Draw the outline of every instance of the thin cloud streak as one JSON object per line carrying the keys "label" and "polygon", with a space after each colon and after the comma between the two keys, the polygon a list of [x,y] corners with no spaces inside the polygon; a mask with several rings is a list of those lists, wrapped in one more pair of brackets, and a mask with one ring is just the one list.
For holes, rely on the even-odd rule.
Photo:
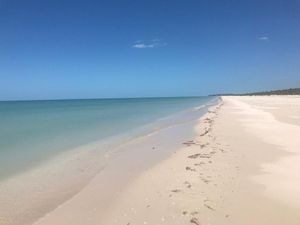
{"label": "thin cloud streak", "polygon": [[261,36],[263,37],[259,37],[258,40],[263,41],[269,41],[269,37],[265,36]]}
{"label": "thin cloud streak", "polygon": [[142,41],[140,40],[135,42],[137,43],[132,46],[134,48],[140,49],[153,48],[162,47],[166,45],[166,44],[164,41],[163,43],[161,39],[153,39],[149,41]]}

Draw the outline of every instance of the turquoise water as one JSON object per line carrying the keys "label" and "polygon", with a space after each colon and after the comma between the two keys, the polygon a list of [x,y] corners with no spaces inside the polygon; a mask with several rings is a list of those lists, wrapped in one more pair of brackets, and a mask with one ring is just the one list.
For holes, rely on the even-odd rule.
{"label": "turquoise water", "polygon": [[194,107],[201,106],[214,99],[213,97],[188,97],[186,98],[150,98],[128,99],[106,99],[84,100],[23,101],[0,102],[0,179],[9,177],[27,169],[50,157],[54,156],[62,152],[90,142],[103,139],[124,133],[129,132],[165,117],[169,116]]}

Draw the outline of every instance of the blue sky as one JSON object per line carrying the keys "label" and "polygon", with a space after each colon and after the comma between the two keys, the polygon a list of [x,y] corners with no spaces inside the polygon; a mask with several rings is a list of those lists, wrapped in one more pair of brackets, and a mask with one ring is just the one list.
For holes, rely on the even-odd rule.
{"label": "blue sky", "polygon": [[130,1],[124,0],[97,1],[33,0],[0,0],[0,99],[43,99],[76,98],[127,97],[160,96],[179,96],[202,95],[225,92],[241,92],[296,87],[300,87],[300,0],[274,0],[270,1],[258,0],[247,1],[235,0],[214,1],[196,0],[181,1],[175,0]]}

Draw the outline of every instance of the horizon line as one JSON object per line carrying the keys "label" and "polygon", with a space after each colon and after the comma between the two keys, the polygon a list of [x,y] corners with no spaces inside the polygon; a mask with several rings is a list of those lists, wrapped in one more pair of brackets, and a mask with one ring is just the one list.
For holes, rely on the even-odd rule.
{"label": "horizon line", "polygon": [[107,100],[126,99],[144,99],[163,98],[191,98],[204,97],[208,97],[213,95],[201,95],[197,96],[195,95],[193,96],[154,96],[136,97],[112,97],[86,98],[67,98],[41,99],[16,99],[0,100],[0,102],[17,102],[36,101],[64,101],[81,100]]}

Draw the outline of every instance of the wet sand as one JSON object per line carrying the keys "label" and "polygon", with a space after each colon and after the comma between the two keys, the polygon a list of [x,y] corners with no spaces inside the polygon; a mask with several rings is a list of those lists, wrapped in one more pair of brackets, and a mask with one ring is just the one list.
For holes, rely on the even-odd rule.
{"label": "wet sand", "polygon": [[127,189],[126,187],[132,183],[134,179],[147,170],[151,168],[156,164],[168,158],[171,154],[182,146],[182,142],[193,137],[195,133],[193,129],[198,117],[204,114],[206,110],[202,108],[196,109],[197,117],[185,120],[181,122],[175,123],[171,126],[165,127],[145,136],[135,139],[128,143],[122,145],[118,148],[114,150],[114,156],[110,158],[109,162],[80,192],[38,220],[35,224],[102,224],[102,220],[110,209],[119,198],[123,191]]}
{"label": "wet sand", "polygon": [[[119,180],[104,186],[102,174],[98,175],[88,186],[76,196],[47,215],[39,220],[36,225],[64,224],[81,225],[106,225],[115,224],[122,225],[161,224],[176,225],[189,224],[198,225],[202,224],[239,225],[280,225],[284,224],[299,225],[300,217],[300,137],[300,120],[298,116],[300,111],[300,96],[265,97],[222,97],[223,101],[218,106],[212,107],[208,113],[197,121],[194,137],[183,139],[182,133],[178,132],[176,137],[166,132],[164,136],[157,137],[155,146],[142,144],[140,148],[151,147],[152,153],[165,146],[159,144],[163,140],[167,143],[176,143],[160,162],[151,165],[145,166],[143,172],[127,177],[128,171],[119,171],[112,167],[106,172],[106,177],[123,177],[127,185],[120,185]],[[141,164],[152,157],[148,155],[141,158],[136,158]],[[121,157],[116,163],[128,161],[130,165],[130,160]],[[103,198],[103,192],[115,198]],[[177,147],[180,140],[181,148]],[[115,176],[121,174],[125,176]]]}

